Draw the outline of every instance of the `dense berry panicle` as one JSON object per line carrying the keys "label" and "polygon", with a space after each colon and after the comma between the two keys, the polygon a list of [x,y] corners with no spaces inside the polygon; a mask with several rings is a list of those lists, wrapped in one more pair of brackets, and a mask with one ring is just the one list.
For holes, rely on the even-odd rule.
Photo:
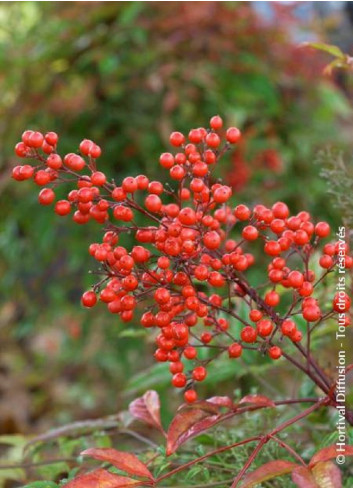
{"label": "dense berry panicle", "polygon": [[[275,361],[284,356],[287,343],[299,343],[303,336],[298,320],[299,316],[315,328],[325,316],[349,310],[351,303],[349,296],[337,293],[333,299],[331,310],[324,310],[316,297],[316,287],[343,257],[346,268],[352,268],[353,262],[347,245],[342,253],[338,243],[325,243],[321,256],[314,253],[317,245],[331,233],[327,222],[313,223],[310,214],[304,211],[292,216],[285,202],[277,202],[270,208],[260,204],[251,207],[239,202],[232,208],[232,188],[212,179],[212,170],[226,151],[242,137],[239,129],[232,127],[225,129],[220,115],[210,119],[210,128],[193,128],[186,136],[178,131],[170,134],[170,143],[175,149],[160,156],[159,163],[174,182],[174,188],[159,181],[150,181],[146,175],[128,176],[118,186],[96,167],[102,149],[94,142],[85,138],[79,145],[79,152],[60,155],[57,150],[59,139],[56,133],[27,130],[15,148],[16,156],[27,160],[13,169],[13,178],[18,181],[32,180],[41,188],[38,197],[40,205],[53,205],[57,216],[71,215],[77,225],[95,221],[105,229],[102,241],[89,245],[89,254],[97,261],[102,279],[81,297],[83,306],[90,308],[101,302],[124,323],[130,323],[138,312],[142,327],[156,329],[155,361],[168,363],[174,387],[185,389],[184,398],[188,403],[197,401],[195,385],[207,378],[207,364],[220,354],[228,354],[230,359],[236,359],[247,349],[259,351]],[[266,272],[268,280],[266,286],[259,287],[249,283],[245,274],[257,263],[252,251],[262,249],[268,263]],[[136,242],[130,251],[120,243],[120,234],[133,233]],[[55,191],[59,184],[70,186],[66,199],[56,200]],[[323,274],[317,278],[311,266],[313,260],[318,261]],[[138,227],[134,218],[142,213],[146,224]],[[247,312],[243,317],[238,311],[242,302]],[[199,354],[200,348],[206,348],[208,357]]]}

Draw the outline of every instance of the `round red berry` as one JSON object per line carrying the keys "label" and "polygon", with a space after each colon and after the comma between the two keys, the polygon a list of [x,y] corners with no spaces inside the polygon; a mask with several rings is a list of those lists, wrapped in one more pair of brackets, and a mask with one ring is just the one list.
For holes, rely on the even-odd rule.
{"label": "round red berry", "polygon": [[179,372],[181,373],[175,373],[177,374],[173,375],[172,382],[173,386],[179,388],[183,388],[186,384],[187,379],[184,373]]}
{"label": "round red berry", "polygon": [[170,143],[174,146],[178,147],[184,144],[185,140],[185,136],[182,133],[178,132],[172,132],[170,136]]}
{"label": "round red berry", "polygon": [[235,127],[231,127],[227,129],[226,134],[226,138],[229,143],[233,144],[237,143],[240,139],[241,137],[241,133],[239,129]]}
{"label": "round red berry", "polygon": [[269,348],[268,353],[270,357],[271,358],[275,360],[280,358],[282,355],[282,351],[280,347],[276,346],[273,346]]}
{"label": "round red berry", "polygon": [[315,233],[318,237],[323,238],[327,237],[330,233],[330,227],[328,223],[326,222],[320,222],[316,224],[315,229]]}
{"label": "round red berry", "polygon": [[202,366],[198,366],[193,369],[192,376],[195,381],[202,381],[206,378],[207,374],[207,370]]}
{"label": "round red berry", "polygon": [[38,198],[39,203],[42,205],[50,205],[55,199],[55,194],[53,190],[49,188],[43,188],[40,192]]}
{"label": "round red berry", "polygon": [[242,352],[242,346],[238,343],[232,343],[228,348],[228,354],[230,358],[237,358],[241,356]]}
{"label": "round red berry", "polygon": [[81,299],[82,305],[88,308],[90,308],[94,306],[96,304],[97,300],[96,294],[92,291],[88,291],[83,294]]}
{"label": "round red berry", "polygon": [[193,403],[197,401],[197,394],[195,390],[193,389],[187,389],[184,394],[184,398],[187,403]]}
{"label": "round red berry", "polygon": [[241,338],[244,342],[249,343],[253,343],[256,341],[257,337],[257,333],[255,329],[253,327],[249,326],[245,326],[241,331]]}

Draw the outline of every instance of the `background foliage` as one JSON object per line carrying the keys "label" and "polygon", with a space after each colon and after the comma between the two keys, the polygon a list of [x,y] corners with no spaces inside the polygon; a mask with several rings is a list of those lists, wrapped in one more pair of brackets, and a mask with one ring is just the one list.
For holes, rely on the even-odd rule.
{"label": "background foliage", "polygon": [[[219,171],[235,188],[234,202],[271,204],[277,199],[286,201],[294,211],[304,208],[336,226],[342,217],[328,196],[325,179],[320,177],[322,163],[314,165],[316,151],[330,145],[345,151],[351,150],[352,114],[350,104],[350,82],[341,76],[335,80],[321,76],[328,57],[321,53],[298,47],[298,40],[312,35],[315,24],[307,25],[293,13],[293,7],[273,4],[271,20],[259,15],[250,2],[0,2],[0,85],[1,89],[0,158],[0,271],[2,278],[0,285],[0,390],[4,400],[0,408],[0,429],[2,433],[38,433],[55,425],[116,412],[135,396],[150,387],[158,389],[162,398],[170,401],[169,411],[164,410],[167,421],[180,398],[171,390],[163,366],[153,364],[150,339],[139,328],[129,331],[99,309],[88,314],[78,306],[80,293],[93,282],[87,271],[92,264],[87,252],[88,245],[99,234],[95,225],[79,227],[67,220],[54,217],[51,209],[37,209],[36,196],[30,184],[12,185],[9,172],[16,161],[11,149],[24,129],[54,130],[62,135],[62,152],[74,150],[83,137],[90,137],[105,149],[100,165],[118,180],[129,174],[147,173],[153,177],[158,175],[158,154],[166,148],[169,132],[174,129],[183,131],[205,124],[211,115],[220,113],[228,124],[240,126],[245,137],[234,155],[224,162]],[[275,388],[265,377],[279,374],[268,364],[247,364],[246,358],[235,373],[229,364],[220,365],[213,380],[205,383],[205,394],[212,394],[220,380],[225,394],[237,389],[246,393],[259,384],[270,394],[300,391],[302,395],[310,395],[310,389],[284,369]],[[328,338],[317,343],[327,354],[327,365],[336,352],[328,352]],[[335,17],[325,24],[330,35],[339,28]],[[3,472],[3,479],[21,480],[20,474]]]}

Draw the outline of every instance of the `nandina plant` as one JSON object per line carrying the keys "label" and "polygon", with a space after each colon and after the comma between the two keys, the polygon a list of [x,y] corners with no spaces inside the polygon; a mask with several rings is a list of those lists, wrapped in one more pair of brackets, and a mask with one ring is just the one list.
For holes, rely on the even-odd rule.
{"label": "nandina plant", "polygon": [[[265,433],[223,448],[218,452],[256,441],[254,450],[244,467],[235,477],[232,487],[237,485],[263,446],[274,439],[291,454],[307,472],[305,481],[314,476],[309,465],[285,443],[277,438],[278,433],[322,407],[336,408],[336,380],[328,375],[313,354],[311,343],[312,332],[330,318],[337,317],[342,328],[349,325],[350,297],[342,290],[332,295],[329,306],[321,300],[323,279],[338,266],[349,271],[353,266],[353,260],[344,239],[322,243],[331,236],[330,225],[325,222],[314,222],[310,214],[304,210],[293,216],[284,202],[275,202],[271,208],[258,204],[251,208],[241,202],[233,208],[230,204],[232,189],[212,178],[212,171],[222,156],[242,138],[239,129],[231,127],[224,131],[222,118],[213,116],[208,128],[192,129],[186,138],[181,132],[172,132],[170,142],[176,151],[163,153],[158,162],[169,173],[174,185],[152,180],[144,175],[126,177],[119,186],[96,167],[102,148],[87,138],[80,143],[78,153],[58,154],[58,134],[26,130],[15,149],[16,155],[32,162],[14,167],[12,175],[18,181],[32,179],[41,189],[37,198],[42,206],[54,205],[54,212],[59,216],[71,215],[77,225],[95,220],[103,229],[102,242],[89,245],[89,253],[98,263],[99,281],[82,295],[82,304],[90,309],[100,300],[125,323],[130,323],[137,314],[142,327],[150,329],[156,341],[155,360],[169,365],[172,386],[182,390],[185,402],[167,432],[167,454],[171,454],[185,441],[220,422],[245,412],[288,404],[311,403],[300,414]],[[197,385],[207,378],[209,364],[225,354],[234,365],[245,350],[251,350],[254,355],[266,355],[274,361],[286,361],[307,376],[322,392],[322,397],[272,401],[264,396],[247,396],[236,403],[228,397],[216,396],[207,400],[198,400]],[[133,480],[100,469],[88,476],[80,476],[66,486],[85,487],[90,476],[92,484],[120,487],[145,484],[156,485],[180,468],[156,478],[131,454],[123,455],[132,462],[119,467],[115,461],[123,456],[93,452],[87,454],[112,463],[137,478]],[[263,265],[265,258],[266,283],[254,284],[248,277],[248,269]],[[138,413],[161,429],[145,396],[140,402]],[[70,187],[66,200],[56,200],[55,190],[60,184]],[[121,243],[124,233],[133,233],[136,243],[130,250]],[[347,409],[342,414],[353,425],[353,413]],[[316,463],[328,463],[329,458],[319,458]],[[247,309],[247,317],[239,312],[240,307]],[[139,213],[143,216],[144,225],[140,225]],[[149,401],[156,394],[146,393]]]}

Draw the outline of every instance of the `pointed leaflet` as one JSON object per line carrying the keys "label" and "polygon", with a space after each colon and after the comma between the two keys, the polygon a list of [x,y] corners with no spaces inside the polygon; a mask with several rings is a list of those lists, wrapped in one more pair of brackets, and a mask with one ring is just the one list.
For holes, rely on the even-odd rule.
{"label": "pointed leaflet", "polygon": [[316,481],[310,469],[307,468],[302,466],[299,466],[293,470],[292,475],[292,479],[293,481],[298,487],[303,488],[317,488],[318,486]]}
{"label": "pointed leaflet", "polygon": [[259,406],[268,407],[276,407],[275,403],[270,399],[267,397],[263,395],[248,395],[244,397],[239,401],[239,404],[249,403],[251,404],[255,404]]}
{"label": "pointed leaflet", "polygon": [[318,484],[318,487],[325,488],[342,488],[342,480],[341,473],[340,469],[336,466],[334,462],[330,461],[326,461],[324,462],[319,462],[312,468],[312,472]]}
{"label": "pointed leaflet", "polygon": [[129,407],[129,411],[132,416],[156,428],[165,434],[164,430],[161,423],[160,414],[160,402],[159,397],[156,391],[149,390],[141,397],[136,399],[130,403]]}
{"label": "pointed leaflet", "polygon": [[143,483],[139,481],[126,477],[111,473],[106,470],[102,469],[98,469],[87,474],[79,475],[61,487],[68,488],[120,488],[141,487]]}
{"label": "pointed leaflet", "polygon": [[277,477],[281,475],[287,474],[292,472],[294,468],[299,467],[298,464],[289,461],[283,460],[274,460],[263,465],[254,471],[248,474],[244,479],[241,487],[248,488],[253,487],[273,478]]}
{"label": "pointed leaflet", "polygon": [[215,403],[203,400],[202,400],[194,402],[192,405],[186,403],[181,405],[178,410],[178,412],[194,409],[200,409],[210,414],[219,414],[219,406]]}
{"label": "pointed leaflet", "polygon": [[309,463],[309,467],[312,467],[319,462],[328,460],[333,459],[339,454],[346,456],[353,456],[353,446],[349,445],[345,445],[345,452],[337,452],[336,445],[331,445],[329,446],[324,448],[316,453],[312,458]]}
{"label": "pointed leaflet", "polygon": [[119,451],[111,448],[91,448],[81,452],[81,455],[85,455],[93,458],[99,460],[107,462],[121,470],[131,475],[139,477],[145,477],[153,481],[153,476],[146,466],[132,453]]}
{"label": "pointed leaflet", "polygon": [[175,452],[179,446],[191,438],[196,436],[216,424],[222,419],[223,415],[219,413],[216,405],[203,401],[199,407],[184,407],[173,419],[169,427],[167,435],[167,456],[168,456]]}
{"label": "pointed leaflet", "polygon": [[307,46],[327,53],[338,58],[344,59],[345,57],[344,53],[337,46],[324,43],[310,42],[305,42],[301,44],[305,47]]}
{"label": "pointed leaflet", "polygon": [[231,408],[233,407],[233,403],[231,399],[229,397],[225,396],[215,396],[210,398],[209,399],[208,397],[207,402],[214,404],[218,405],[216,406]]}

